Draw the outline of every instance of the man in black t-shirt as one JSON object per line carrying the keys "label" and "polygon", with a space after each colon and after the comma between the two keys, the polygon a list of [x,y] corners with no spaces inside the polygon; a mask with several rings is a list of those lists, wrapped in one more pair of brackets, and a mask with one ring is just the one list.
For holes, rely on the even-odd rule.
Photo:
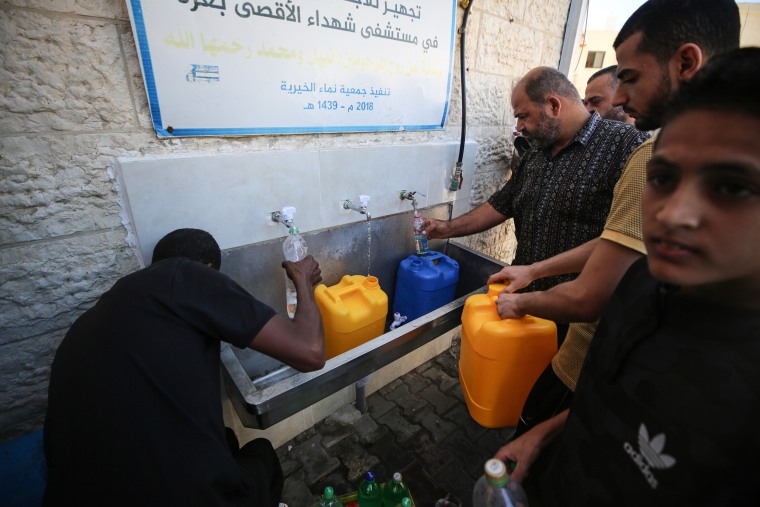
{"label": "man in black t-shirt", "polygon": [[313,297],[313,287],[322,280],[318,263],[310,256],[301,261],[282,263],[298,292],[297,313],[292,321],[278,316],[272,309],[255,299],[229,277],[219,272],[221,254],[215,239],[205,231],[182,228],[165,236],[156,246],[151,266],[122,278],[73,324],[57,351],[52,366],[44,437],[49,476],[43,505],[152,506],[278,506],[284,478],[276,455],[269,441],[258,438],[239,449],[233,432],[224,428],[221,405],[220,342],[255,349],[302,371],[319,370],[324,364],[324,343],[321,319]]}

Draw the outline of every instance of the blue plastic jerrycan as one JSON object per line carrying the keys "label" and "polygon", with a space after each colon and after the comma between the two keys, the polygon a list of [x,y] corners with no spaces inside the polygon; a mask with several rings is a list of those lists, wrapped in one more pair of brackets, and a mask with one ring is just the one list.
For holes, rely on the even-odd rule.
{"label": "blue plastic jerrycan", "polygon": [[459,264],[449,257],[439,252],[430,251],[422,255],[413,254],[402,261],[398,268],[394,297],[393,312],[407,317],[407,321],[413,320],[453,301],[459,274]]}

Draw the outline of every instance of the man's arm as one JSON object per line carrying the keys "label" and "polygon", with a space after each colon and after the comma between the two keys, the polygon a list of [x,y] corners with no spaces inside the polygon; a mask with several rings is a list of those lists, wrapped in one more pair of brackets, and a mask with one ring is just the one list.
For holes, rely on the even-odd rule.
{"label": "man's arm", "polygon": [[502,293],[497,300],[497,309],[501,318],[518,318],[527,314],[560,322],[592,322],[599,318],[613,291],[626,271],[642,254],[618,243],[601,238],[583,269],[576,279],[556,286],[546,291],[521,294]]}
{"label": "man's arm", "polygon": [[494,457],[506,463],[514,462],[518,465],[511,474],[511,480],[520,483],[528,476],[532,465],[545,447],[563,431],[569,412],[568,408],[552,418],[542,422],[529,430],[524,434],[499,449]]}
{"label": "man's arm", "polygon": [[429,239],[444,239],[452,237],[459,237],[482,232],[502,223],[508,218],[497,210],[489,203],[485,202],[474,209],[454,219],[447,221],[432,219],[425,219],[425,232]]}
{"label": "man's arm", "polygon": [[300,371],[314,371],[322,368],[325,362],[324,345],[324,334],[321,316],[314,297],[314,286],[322,281],[321,271],[317,262],[309,255],[304,259],[296,262],[286,261],[282,263],[288,275],[294,283],[297,293],[297,304],[295,316],[292,321],[276,315],[265,325],[252,341],[249,347],[272,357]]}
{"label": "man's arm", "polygon": [[507,266],[498,272],[490,276],[487,283],[509,283],[507,291],[511,293],[527,286],[535,280],[549,276],[580,272],[591,255],[600,238],[595,238],[579,246],[544,260],[528,265]]}

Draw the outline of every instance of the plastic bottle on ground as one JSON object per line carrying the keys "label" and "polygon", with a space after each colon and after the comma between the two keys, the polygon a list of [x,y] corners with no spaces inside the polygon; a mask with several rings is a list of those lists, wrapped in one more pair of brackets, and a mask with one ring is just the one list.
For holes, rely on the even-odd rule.
{"label": "plastic bottle on ground", "polygon": [[341,507],[341,502],[339,498],[334,495],[334,491],[332,487],[328,486],[324,488],[324,492],[319,502],[319,507]]}
{"label": "plastic bottle on ground", "polygon": [[399,472],[395,472],[391,481],[388,481],[383,488],[382,494],[383,500],[383,507],[395,507],[400,504],[403,498],[408,497],[409,493],[407,486],[403,481],[402,476]]}
{"label": "plastic bottle on ground", "polygon": [[382,507],[381,485],[375,480],[374,472],[368,471],[361,483],[358,490],[358,503],[359,507]]}
{"label": "plastic bottle on ground", "polygon": [[476,483],[473,493],[473,507],[527,507],[528,503],[526,493],[518,483],[511,481],[504,463],[497,459],[490,459],[485,463],[484,470],[485,472]]}
{"label": "plastic bottle on ground", "polygon": [[[293,226],[289,229],[289,233],[283,244],[283,252],[286,260],[291,261],[299,261],[306,257],[307,253],[307,246],[305,241],[295,226]],[[290,318],[294,318],[297,304],[297,292],[292,281],[285,273],[286,301],[287,313]],[[295,212],[295,208],[291,207],[285,207],[282,211],[283,216],[288,220],[292,220],[292,217]]]}

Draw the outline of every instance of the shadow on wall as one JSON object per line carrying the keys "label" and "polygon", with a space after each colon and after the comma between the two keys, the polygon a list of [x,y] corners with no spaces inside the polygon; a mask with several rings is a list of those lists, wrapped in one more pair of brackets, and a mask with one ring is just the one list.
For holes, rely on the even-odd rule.
{"label": "shadow on wall", "polygon": [[42,429],[0,444],[0,507],[28,507],[41,505],[47,477],[47,472],[43,450],[43,432]]}

